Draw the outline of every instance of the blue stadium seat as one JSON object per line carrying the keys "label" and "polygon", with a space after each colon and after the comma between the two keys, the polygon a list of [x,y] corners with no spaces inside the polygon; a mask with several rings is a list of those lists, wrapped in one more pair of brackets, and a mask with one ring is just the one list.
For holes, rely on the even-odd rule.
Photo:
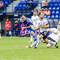
{"label": "blue stadium seat", "polygon": [[[1,0],[3,3],[4,4],[2,8],[0,9],[0,13],[3,13],[1,14],[5,13],[6,15],[6,8],[9,4],[13,2],[13,0]],[[4,10],[5,10],[5,11],[4,12]]]}
{"label": "blue stadium seat", "polygon": [[60,16],[59,14],[59,18],[60,20]]}
{"label": "blue stadium seat", "polygon": [[56,10],[56,7],[54,7],[51,9]]}
{"label": "blue stadium seat", "polygon": [[54,5],[56,8],[58,6],[58,2],[55,2]]}
{"label": "blue stadium seat", "polygon": [[56,14],[59,15],[59,11],[56,11]]}
{"label": "blue stadium seat", "polygon": [[52,7],[54,3],[53,2],[49,2],[49,6]]}
{"label": "blue stadium seat", "polygon": [[39,4],[35,1],[31,3],[27,2],[23,1],[25,2],[21,2],[18,4],[19,5],[15,7],[15,14],[16,12],[21,13],[28,16],[32,16],[32,12],[31,11]]}
{"label": "blue stadium seat", "polygon": [[11,3],[13,1],[11,0],[3,0],[3,2],[7,5]]}
{"label": "blue stadium seat", "polygon": [[45,17],[49,19],[50,19],[50,16]]}
{"label": "blue stadium seat", "polygon": [[60,1],[58,5],[59,7],[60,5]]}
{"label": "blue stadium seat", "polygon": [[36,1],[32,3],[35,8],[37,5],[38,5]]}
{"label": "blue stadium seat", "polygon": [[53,20],[55,18],[53,14],[51,17]]}
{"label": "blue stadium seat", "polygon": [[56,11],[52,11],[53,15],[55,12]]}
{"label": "blue stadium seat", "polygon": [[49,11],[50,10],[53,8],[49,7]]}
{"label": "blue stadium seat", "polygon": [[55,19],[59,19],[59,16],[57,15],[55,15]]}
{"label": "blue stadium seat", "polygon": [[59,10],[60,8],[58,7],[55,9]]}
{"label": "blue stadium seat", "polygon": [[60,2],[49,2],[49,6],[48,4],[49,8],[50,12],[51,10],[51,16],[50,14],[51,18],[52,19],[59,19],[60,17],[59,18],[60,10]]}

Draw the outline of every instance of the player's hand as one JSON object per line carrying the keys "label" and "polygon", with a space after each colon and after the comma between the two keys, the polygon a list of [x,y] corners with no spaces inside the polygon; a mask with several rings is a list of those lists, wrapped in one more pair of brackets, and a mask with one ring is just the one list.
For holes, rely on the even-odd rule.
{"label": "player's hand", "polygon": [[27,28],[25,27],[20,28],[23,30],[24,30]]}

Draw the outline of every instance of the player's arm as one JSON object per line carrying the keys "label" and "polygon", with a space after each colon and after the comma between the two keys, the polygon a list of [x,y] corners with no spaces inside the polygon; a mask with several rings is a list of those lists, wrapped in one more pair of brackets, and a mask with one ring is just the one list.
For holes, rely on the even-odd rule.
{"label": "player's arm", "polygon": [[52,29],[51,32],[55,33],[53,34],[58,34],[58,33],[57,29]]}
{"label": "player's arm", "polygon": [[58,33],[57,29],[53,28],[49,28],[51,29],[47,29],[47,31],[57,34],[58,34]]}
{"label": "player's arm", "polygon": [[45,28],[49,28],[49,24],[45,24],[43,27]]}
{"label": "player's arm", "polygon": [[31,24],[30,26],[24,27],[27,28],[31,28]]}
{"label": "player's arm", "polygon": [[39,26],[35,28],[35,30],[39,30],[40,28],[40,26]]}
{"label": "player's arm", "polygon": [[35,27],[32,25],[31,24],[31,28],[35,30],[39,30],[40,28],[40,26]]}
{"label": "player's arm", "polygon": [[31,28],[32,24],[33,25],[31,22],[27,22],[27,26],[23,27],[23,29]]}
{"label": "player's arm", "polygon": [[39,27],[44,28],[49,28],[49,24],[45,24],[45,25]]}

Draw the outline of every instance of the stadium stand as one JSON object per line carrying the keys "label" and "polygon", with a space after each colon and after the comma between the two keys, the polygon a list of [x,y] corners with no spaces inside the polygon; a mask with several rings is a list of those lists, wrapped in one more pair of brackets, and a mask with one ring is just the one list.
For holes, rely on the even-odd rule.
{"label": "stadium stand", "polygon": [[4,9],[4,4],[1,0],[0,3],[0,14]]}
{"label": "stadium stand", "polygon": [[0,6],[3,4],[3,6],[4,7],[0,8],[1,9],[1,13],[0,11],[1,14],[3,10],[4,11],[8,5],[12,3],[14,1],[12,0],[1,0],[0,2]]}
{"label": "stadium stand", "polygon": [[[1,7],[1,2],[0,2],[0,19],[2,17],[2,24],[3,24],[3,26],[5,25],[3,23],[4,23],[3,21],[5,21],[6,18],[9,17],[11,21],[13,22],[12,20],[14,20],[15,17],[14,17],[15,14],[17,14],[17,18],[20,18],[21,17],[21,15],[24,15],[27,16],[29,18],[32,16],[34,8],[35,9],[36,7],[39,6],[39,10],[41,8],[41,4],[40,4],[41,2],[38,2],[37,0],[30,1],[29,0],[27,1],[27,0],[1,0],[2,1],[2,4],[3,6]],[[47,18],[50,26],[50,27],[57,27],[58,21],[60,20],[60,0],[58,0],[56,1],[54,0],[52,1],[52,0],[50,0],[50,2],[48,2],[48,9],[50,10],[51,14],[49,16],[45,16]],[[1,15],[1,13],[4,13]],[[4,27],[2,28],[4,30]],[[8,15],[7,13],[9,13]],[[10,15],[10,13],[12,14]],[[12,16],[10,17],[10,16]],[[41,0],[42,1],[42,0]],[[38,9],[38,8],[37,8]]]}
{"label": "stadium stand", "polygon": [[19,5],[15,7],[15,13],[20,13],[21,15],[25,15],[29,17],[32,15],[32,11],[38,4],[38,2],[37,1],[29,2],[24,1],[23,3],[22,1],[18,4]]}
{"label": "stadium stand", "polygon": [[60,11],[60,2],[49,2],[48,6],[50,7],[48,8],[51,12],[51,13],[50,17],[47,18],[54,19],[60,19],[60,13],[59,15]]}

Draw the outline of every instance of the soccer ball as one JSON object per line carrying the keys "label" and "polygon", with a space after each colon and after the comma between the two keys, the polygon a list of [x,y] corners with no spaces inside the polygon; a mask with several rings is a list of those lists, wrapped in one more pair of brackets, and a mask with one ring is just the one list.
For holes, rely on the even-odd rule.
{"label": "soccer ball", "polygon": [[28,48],[28,46],[25,47]]}

